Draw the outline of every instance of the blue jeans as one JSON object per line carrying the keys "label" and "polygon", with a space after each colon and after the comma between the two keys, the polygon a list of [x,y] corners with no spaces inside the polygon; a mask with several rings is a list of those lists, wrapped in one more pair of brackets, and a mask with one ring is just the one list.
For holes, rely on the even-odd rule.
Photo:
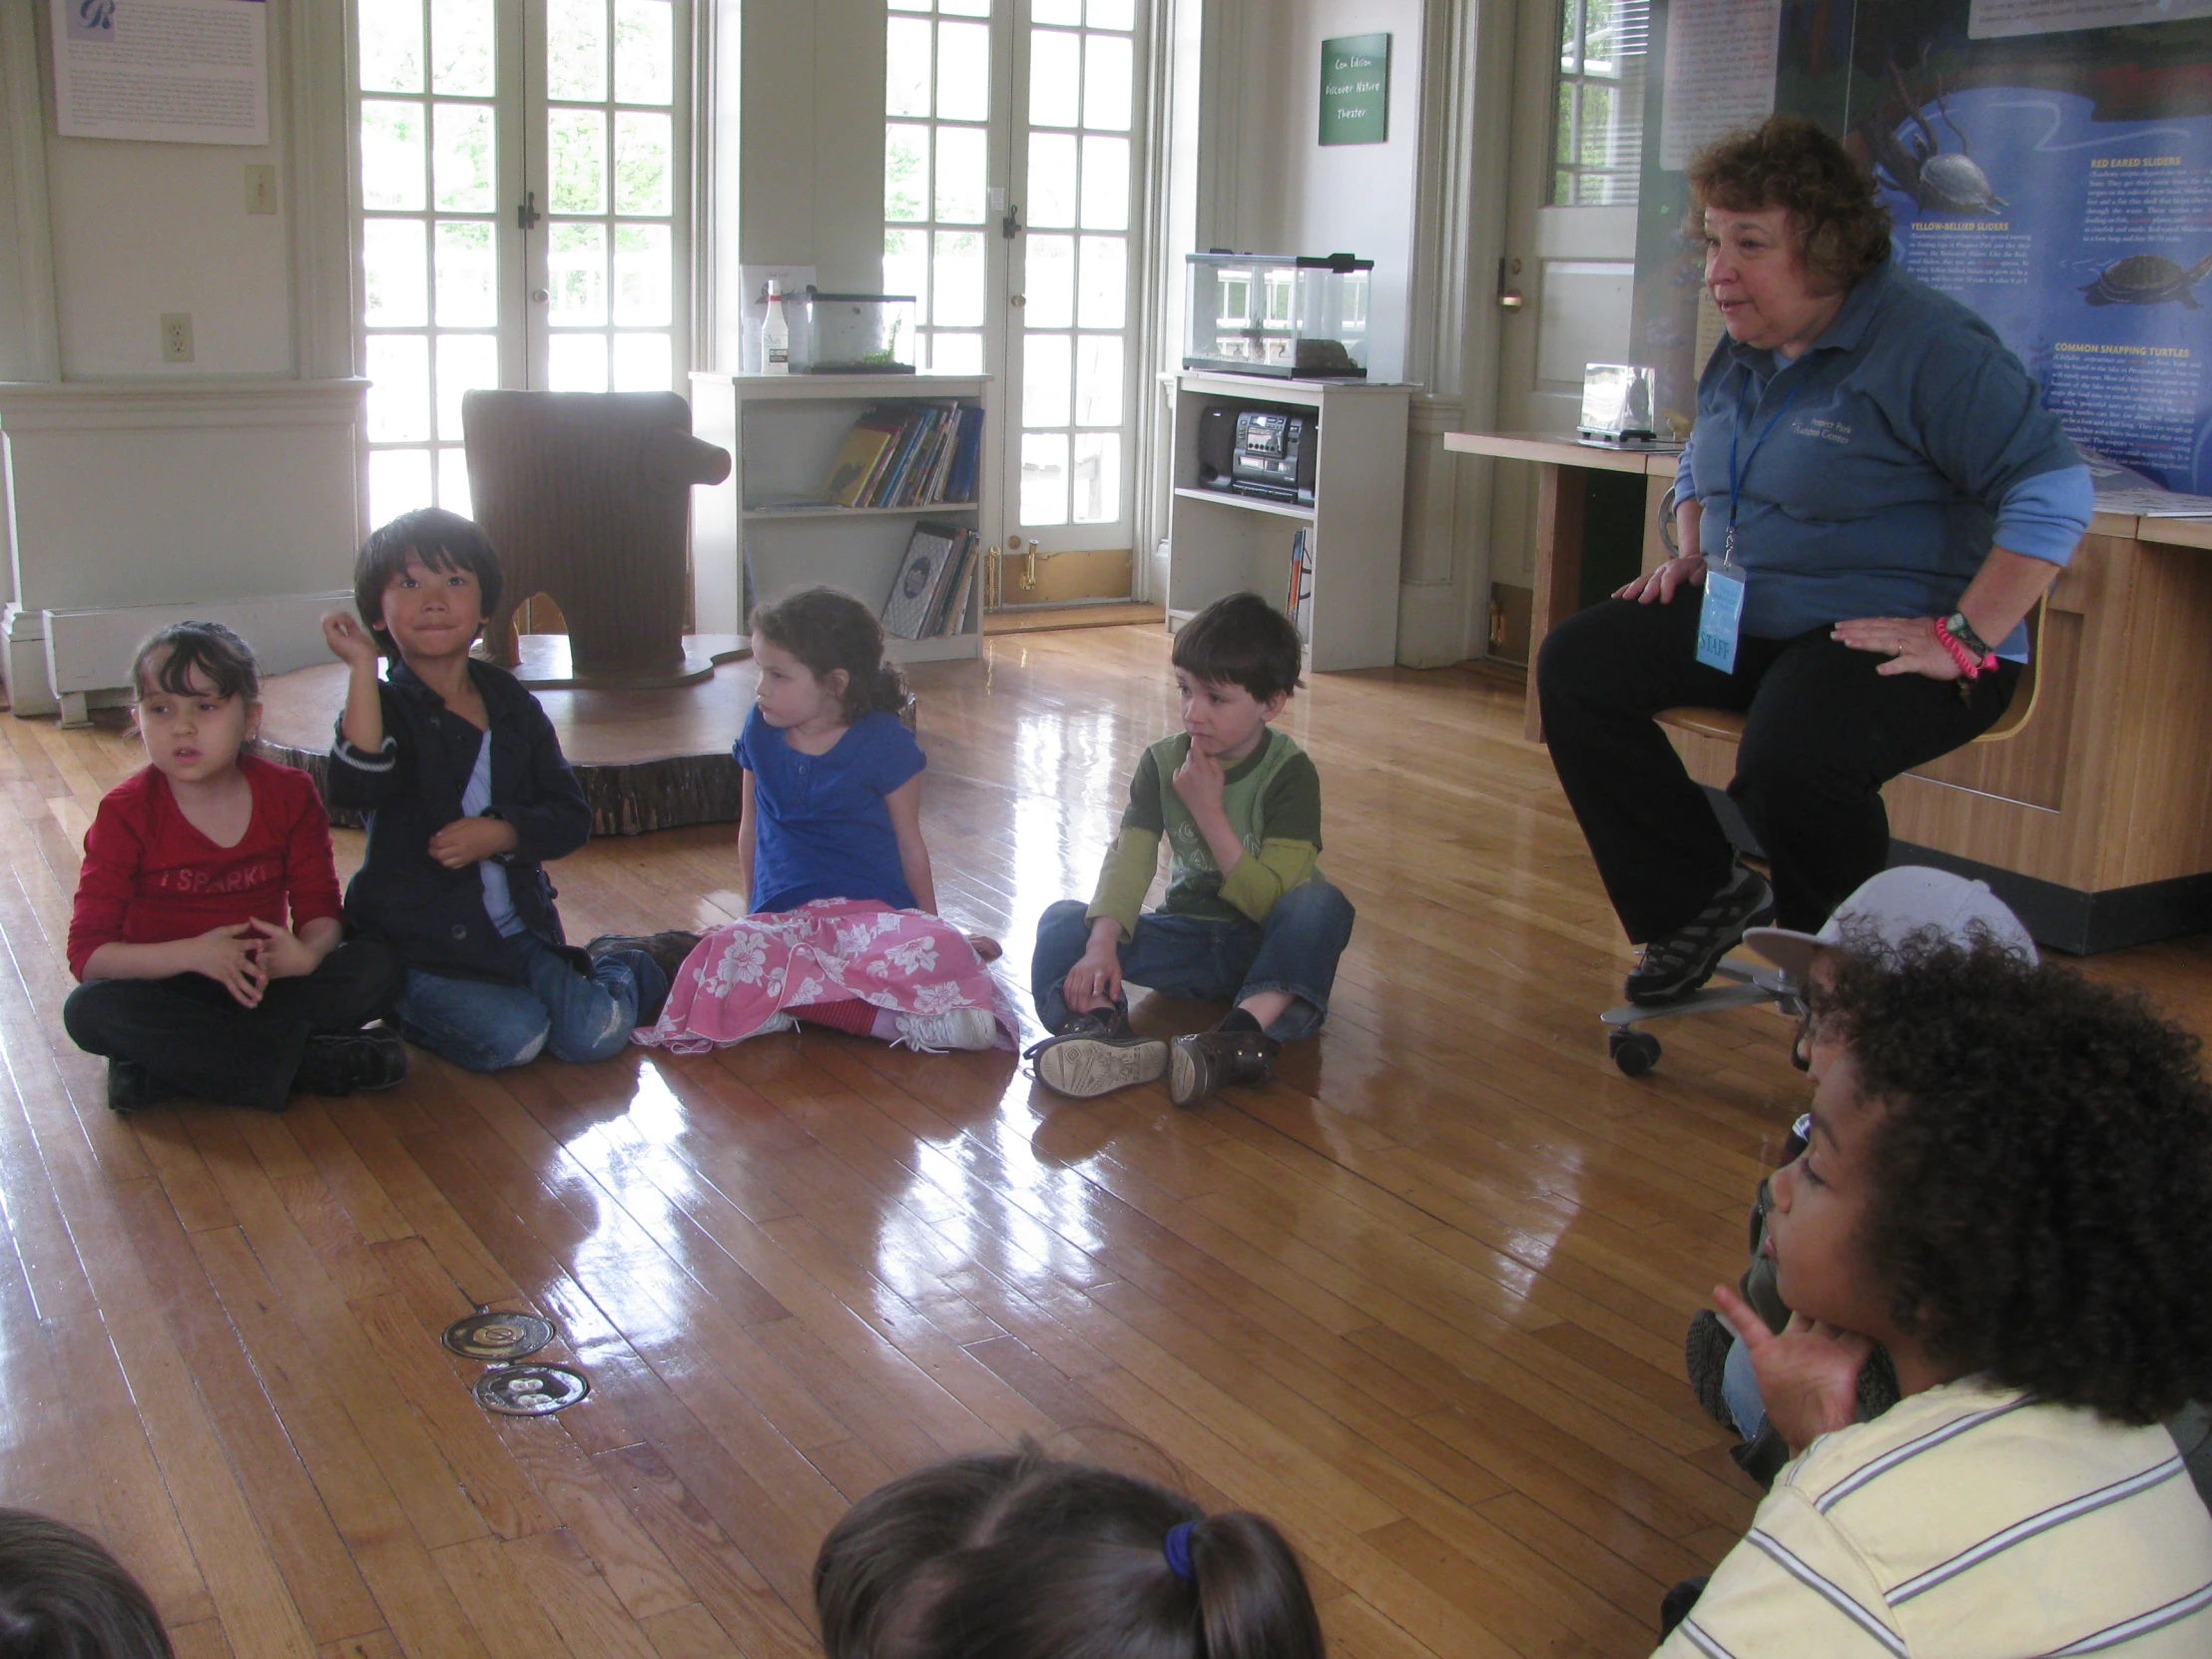
{"label": "blue jeans", "polygon": [[[1296,998],[1268,1032],[1282,1042],[1307,1037],[1323,1024],[1339,960],[1352,931],[1356,910],[1340,889],[1317,875],[1281,896],[1263,923],[1210,919],[1157,911],[1139,917],[1132,937],[1121,944],[1118,957],[1124,979],[1172,995],[1240,1002],[1260,992],[1283,991]],[[1048,1031],[1057,1032],[1069,1014],[1062,987],[1067,974],[1088,948],[1090,927],[1082,900],[1055,901],[1041,915],[1030,973],[1036,1013]]]}
{"label": "blue jeans", "polygon": [[1749,1347],[1738,1337],[1733,1343],[1725,1364],[1723,1382],[1723,1395],[1740,1433],[1747,1440],[1757,1438],[1766,1425],[1767,1418]]}
{"label": "blue jeans", "polygon": [[656,1007],[668,992],[667,978],[649,956],[637,950],[611,952],[593,964],[589,977],[527,930],[506,938],[525,982],[513,984],[438,975],[410,968],[395,1013],[405,1037],[469,1071],[492,1072],[527,1063],[545,1049],[563,1061],[584,1062],[606,1059],[624,1047],[644,1008]]}

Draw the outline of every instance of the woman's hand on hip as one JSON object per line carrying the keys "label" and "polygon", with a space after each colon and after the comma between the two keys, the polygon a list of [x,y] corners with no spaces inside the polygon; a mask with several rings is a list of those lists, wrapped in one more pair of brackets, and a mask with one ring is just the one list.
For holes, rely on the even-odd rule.
{"label": "woman's hand on hip", "polygon": [[1936,637],[1934,618],[1875,618],[1841,622],[1832,629],[1832,638],[1853,649],[1887,656],[1890,660],[1877,666],[1878,675],[1892,676],[1918,674],[1940,682],[1960,679],[1960,667]]}
{"label": "woman's hand on hip", "polygon": [[1686,585],[1702,585],[1706,564],[1701,555],[1687,554],[1675,557],[1632,580],[1615,591],[1613,597],[1635,600],[1641,603],[1670,603],[1678,590]]}

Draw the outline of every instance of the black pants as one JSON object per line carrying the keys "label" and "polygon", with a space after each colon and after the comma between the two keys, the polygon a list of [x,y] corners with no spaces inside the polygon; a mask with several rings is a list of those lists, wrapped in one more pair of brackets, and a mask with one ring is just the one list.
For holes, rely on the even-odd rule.
{"label": "black pants", "polygon": [[1551,630],[1540,650],[1537,681],[1544,729],[1554,765],[1624,928],[1635,943],[1662,938],[1689,922],[1728,877],[1734,853],[1718,819],[1653,716],[1670,706],[1697,705],[1744,712],[1746,724],[1729,790],[1771,860],[1780,926],[1816,931],[1843,898],[1887,863],[1890,825],[1879,790],[1888,780],[1963,745],[1995,723],[2009,701],[2021,669],[2008,662],[1959,691],[1960,682],[1876,672],[1886,658],[1840,645],[1823,628],[1789,639],[1741,638],[1734,673],[1724,674],[1694,661],[1702,589],[1690,588],[1665,605],[1609,598]]}
{"label": "black pants", "polygon": [[340,944],[308,975],[272,980],[257,1007],[245,1008],[216,980],[193,972],[162,979],[95,979],[82,984],[66,999],[62,1018],[71,1038],[87,1052],[141,1064],[153,1078],[177,1092],[210,1101],[277,1111],[285,1102],[310,1035],[353,1031],[386,1012],[404,987],[404,965],[394,953],[373,941]]}

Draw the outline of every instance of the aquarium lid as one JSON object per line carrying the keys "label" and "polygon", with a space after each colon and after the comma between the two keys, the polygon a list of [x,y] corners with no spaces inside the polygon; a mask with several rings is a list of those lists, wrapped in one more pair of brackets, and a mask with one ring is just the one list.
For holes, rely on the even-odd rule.
{"label": "aquarium lid", "polygon": [[1190,253],[1185,256],[1188,263],[1212,263],[1226,259],[1263,265],[1290,266],[1300,269],[1326,270],[1339,274],[1373,271],[1375,262],[1344,253],[1316,256],[1239,253],[1224,249],[1214,249],[1203,253]]}

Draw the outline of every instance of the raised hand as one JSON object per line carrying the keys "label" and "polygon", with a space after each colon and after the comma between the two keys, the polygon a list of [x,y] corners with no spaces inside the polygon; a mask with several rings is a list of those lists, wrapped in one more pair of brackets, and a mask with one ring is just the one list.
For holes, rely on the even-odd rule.
{"label": "raised hand", "polygon": [[349,611],[333,610],[319,620],[325,643],[334,655],[350,667],[374,667],[378,656],[378,649],[374,638],[360,623],[357,617]]}
{"label": "raised hand", "polygon": [[1857,1381],[1876,1344],[1862,1335],[1795,1315],[1780,1336],[1730,1288],[1716,1285],[1713,1294],[1716,1305],[1750,1351],[1763,1403],[1771,1421],[1796,1455],[1822,1434],[1848,1426],[1857,1420]]}

